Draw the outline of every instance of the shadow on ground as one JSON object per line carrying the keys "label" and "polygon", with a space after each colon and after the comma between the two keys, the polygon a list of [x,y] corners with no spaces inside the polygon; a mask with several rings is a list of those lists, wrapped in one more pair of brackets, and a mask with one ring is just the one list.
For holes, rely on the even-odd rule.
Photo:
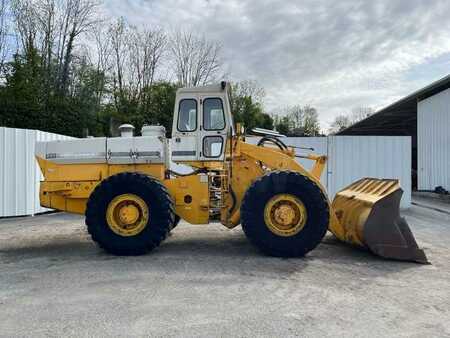
{"label": "shadow on ground", "polygon": [[341,243],[329,234],[319,246],[304,258],[292,258],[288,259],[265,256],[249,243],[240,229],[226,230],[219,225],[201,226],[191,226],[184,224],[175,229],[165,242],[158,248],[147,255],[135,257],[119,257],[108,254],[94,244],[82,226],[76,226],[62,234],[42,234],[34,232],[30,235],[25,232],[23,236],[16,236],[0,247],[0,259],[3,264],[26,264],[30,260],[46,260],[41,264],[43,268],[53,268],[76,264],[89,263],[100,269],[109,269],[108,264],[125,264],[130,269],[158,271],[165,273],[185,273],[187,268],[192,271],[207,272],[218,271],[222,273],[234,272],[250,275],[270,275],[279,278],[287,278],[308,268],[332,269],[351,274],[355,267],[362,267],[359,273],[372,276],[384,275],[418,267],[418,264],[411,263],[388,261],[374,256],[368,252],[350,247]]}

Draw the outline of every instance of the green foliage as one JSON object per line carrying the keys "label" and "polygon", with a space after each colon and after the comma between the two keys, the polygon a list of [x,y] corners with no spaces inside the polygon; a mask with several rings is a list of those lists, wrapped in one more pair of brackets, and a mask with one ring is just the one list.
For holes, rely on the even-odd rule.
{"label": "green foliage", "polygon": [[283,117],[279,119],[276,119],[275,123],[275,127],[278,132],[284,135],[286,135],[290,134],[290,127],[291,123],[288,117],[286,116]]}
{"label": "green foliage", "polygon": [[76,71],[79,72],[70,94],[65,96],[57,95],[54,87],[49,86],[50,81],[46,77],[39,54],[36,49],[29,49],[26,55],[15,55],[13,60],[6,65],[5,84],[0,89],[0,125],[19,128],[38,129],[73,136],[85,136],[88,130],[97,134],[103,132],[97,116],[98,106],[94,89],[97,75],[87,63],[79,65]]}
{"label": "green foliage", "polygon": [[[105,74],[92,66],[85,58],[76,59],[71,66],[68,90],[63,94],[58,89],[58,84],[51,76],[56,72],[43,66],[42,59],[37,49],[29,49],[26,55],[15,55],[12,61],[6,65],[5,80],[0,89],[0,125],[21,128],[38,129],[51,132],[80,137],[88,135],[99,136],[110,136],[116,134],[118,125],[125,123],[132,123],[138,131],[146,124],[159,124],[165,127],[168,135],[171,134],[174,104],[177,85],[167,81],[156,82],[136,93],[126,88],[119,89],[112,85]],[[235,85],[230,99],[235,123],[242,123],[248,131],[256,127],[268,129],[276,129],[280,132],[289,136],[318,135],[319,127],[316,110],[310,106],[301,107],[297,106],[291,107],[286,116],[274,119],[263,111],[261,101],[264,92],[253,83],[247,81],[244,86]]]}
{"label": "green foliage", "polygon": [[265,129],[269,129],[272,130],[274,129],[274,123],[273,119],[270,115],[266,113],[262,113],[259,118],[260,119],[261,127]]}
{"label": "green foliage", "polygon": [[32,49],[27,55],[14,55],[13,61],[6,65],[5,84],[0,90],[0,97],[1,101],[0,108],[0,121],[2,125],[9,126],[34,128],[46,119],[40,114],[42,103],[42,93],[44,88],[42,86],[42,70],[40,66],[40,59],[36,50]]}
{"label": "green foliage", "polygon": [[178,87],[177,85],[169,82],[161,82],[153,85],[150,89],[150,102],[147,103],[147,112],[146,119],[143,121],[148,124],[159,124],[165,126],[168,137],[171,133],[172,129],[173,114],[175,103],[175,98]]}
{"label": "green foliage", "polygon": [[134,124],[138,131],[145,124],[162,124],[170,135],[172,126],[173,110],[177,86],[168,82],[157,82],[150,87],[144,88],[141,101],[129,95],[121,95],[119,99],[117,93],[111,93],[116,97],[116,103],[102,102],[102,94],[109,94],[106,89],[107,80],[104,74],[96,70],[84,59],[72,65],[72,76],[70,89],[65,95],[61,95],[52,81],[48,78],[37,50],[31,49],[27,55],[15,55],[13,60],[6,65],[5,82],[0,88],[0,125],[18,128],[38,129],[78,137],[89,135],[100,136],[110,136],[115,132],[117,125],[125,122]]}
{"label": "green foliage", "polygon": [[[90,1],[77,1],[75,7],[72,1],[43,1],[15,0],[8,7],[8,20],[11,30],[0,32],[9,36],[5,41],[8,50],[17,50],[16,55],[4,54],[7,61],[1,60],[0,75],[0,126],[35,129],[73,136],[107,136],[118,135],[117,127],[123,123],[132,123],[138,132],[144,124],[161,124],[171,134],[173,111],[177,85],[167,81],[155,82],[155,74],[160,74],[160,66],[167,63],[166,56],[177,59],[178,65],[188,65],[188,69],[172,69],[178,78],[197,70],[205,74],[195,74],[194,83],[208,83],[221,68],[219,46],[204,39],[198,39],[189,32],[186,36],[189,40],[177,41],[176,37],[170,38],[163,30],[147,28],[143,30],[131,26],[122,19],[107,26],[97,18],[98,3]],[[254,80],[245,80],[232,84],[231,103],[235,123],[242,123],[248,131],[256,127],[278,130],[289,135],[305,134],[314,135],[318,133],[317,112],[311,107],[298,107],[296,112],[275,120],[263,110],[264,89]],[[92,39],[89,44],[81,43],[82,39]]]}
{"label": "green foliage", "polygon": [[264,113],[261,104],[258,102],[254,102],[251,96],[238,96],[235,94],[233,94],[231,103],[233,115],[235,123],[241,123],[244,125],[245,129],[249,131],[256,127],[268,129],[274,129],[273,120],[268,114]]}
{"label": "green foliage", "polygon": [[287,108],[284,116],[275,118],[275,127],[277,131],[285,135],[290,136],[316,136],[320,135],[320,127],[318,119],[318,114],[316,109],[310,106],[301,106],[298,105]]}
{"label": "green foliage", "polygon": [[114,105],[110,104],[104,106],[101,114],[103,123],[109,124],[109,129],[107,134],[113,134],[117,126],[123,123],[130,123],[134,125],[136,130],[140,130],[144,124],[163,125],[166,129],[167,135],[170,135],[172,127],[173,113],[175,102],[175,98],[178,85],[168,82],[163,81],[155,83],[151,86],[143,89],[142,97],[141,101],[134,99],[127,99],[128,95],[123,95],[119,104]]}

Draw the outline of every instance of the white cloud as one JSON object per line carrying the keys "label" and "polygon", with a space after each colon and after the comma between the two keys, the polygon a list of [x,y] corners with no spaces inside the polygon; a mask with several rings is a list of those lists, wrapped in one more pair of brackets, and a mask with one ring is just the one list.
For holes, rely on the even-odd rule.
{"label": "white cloud", "polygon": [[412,91],[446,74],[438,74],[430,71],[429,75],[414,76],[414,67],[430,65],[438,58],[450,57],[450,5],[449,1],[395,0],[359,1],[296,0],[286,1],[192,0],[188,1],[164,0],[106,0],[105,8],[112,16],[124,16],[131,24],[147,26],[160,26],[169,30],[180,29],[190,29],[222,43],[224,51],[224,56],[233,79],[257,79],[265,88],[267,93],[266,106],[268,110],[291,104],[312,104],[318,108],[323,128],[339,113],[349,111],[354,107],[361,105],[379,108]]}

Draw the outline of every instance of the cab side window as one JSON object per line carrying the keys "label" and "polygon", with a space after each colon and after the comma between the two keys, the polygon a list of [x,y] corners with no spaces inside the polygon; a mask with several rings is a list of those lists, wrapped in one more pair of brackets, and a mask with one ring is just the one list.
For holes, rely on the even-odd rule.
{"label": "cab side window", "polygon": [[206,98],[203,102],[203,126],[204,130],[223,130],[225,127],[225,119],[223,105],[221,98]]}
{"label": "cab side window", "polygon": [[194,99],[182,99],[179,103],[179,107],[178,122],[177,127],[179,131],[184,132],[191,132],[197,130],[197,101]]}

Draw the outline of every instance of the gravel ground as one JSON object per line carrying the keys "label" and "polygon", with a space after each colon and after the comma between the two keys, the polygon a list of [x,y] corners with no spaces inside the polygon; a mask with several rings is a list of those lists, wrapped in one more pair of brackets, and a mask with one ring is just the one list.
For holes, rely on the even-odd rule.
{"label": "gravel ground", "polygon": [[0,220],[0,335],[5,336],[228,336],[367,336],[450,337],[450,215],[414,205],[405,215],[420,245],[424,247],[432,265],[386,261],[338,243],[328,235],[320,246],[303,259],[281,259],[263,256],[248,243],[241,229],[228,230],[217,224],[196,226],[181,223],[161,248],[146,256],[134,257],[116,257],[106,254],[92,243],[85,230],[84,221],[81,217],[65,214],[53,214],[22,218]]}

